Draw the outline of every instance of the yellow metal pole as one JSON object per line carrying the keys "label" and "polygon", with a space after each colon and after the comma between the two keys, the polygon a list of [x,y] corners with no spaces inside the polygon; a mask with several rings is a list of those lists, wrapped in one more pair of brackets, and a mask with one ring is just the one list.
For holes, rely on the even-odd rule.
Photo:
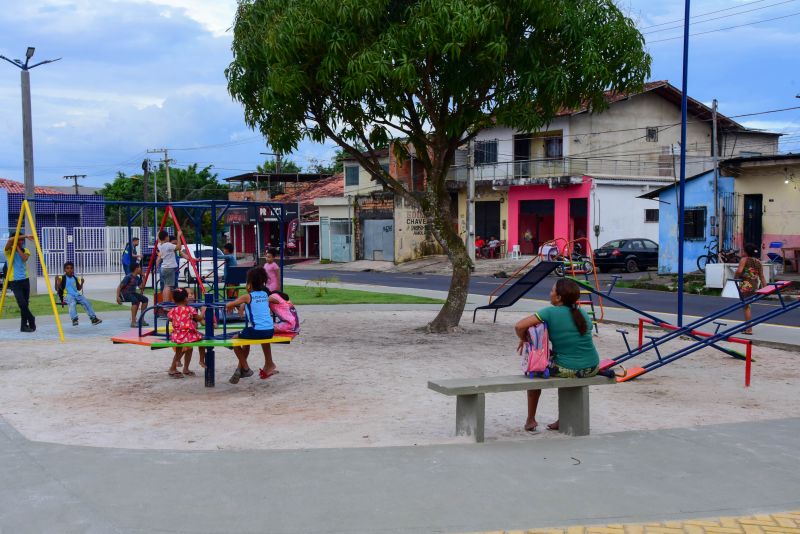
{"label": "yellow metal pole", "polygon": [[[2,316],[4,309],[5,298],[9,280],[12,273],[13,260],[16,253],[20,232],[24,218],[24,211],[21,207],[12,247],[12,252],[8,260],[7,271],[7,275],[4,279],[2,290],[2,294],[0,294],[0,318]],[[24,200],[23,204],[28,201]]]}
{"label": "yellow metal pole", "polygon": [[[33,236],[38,254],[40,259],[44,278],[45,278],[47,289],[55,319],[59,334],[59,338],[63,343],[65,340],[59,314],[56,305],[53,292],[47,271],[45,259],[38,238],[34,221],[27,200],[23,200],[23,209],[27,216],[29,224],[33,232]],[[36,273],[34,273],[34,284],[36,279]]]}

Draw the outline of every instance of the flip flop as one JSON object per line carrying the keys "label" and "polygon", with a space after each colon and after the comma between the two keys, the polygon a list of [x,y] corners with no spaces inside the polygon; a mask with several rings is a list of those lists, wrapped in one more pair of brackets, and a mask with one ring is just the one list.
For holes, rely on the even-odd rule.
{"label": "flip flop", "polygon": [[183,375],[188,376],[196,376],[196,374],[194,371],[188,370],[190,371],[183,371]]}
{"label": "flip flop", "polygon": [[168,375],[172,378],[177,379],[184,378],[184,375],[179,371],[175,372],[168,372]]}
{"label": "flip flop", "polygon": [[279,371],[278,370],[274,370],[268,373],[263,369],[259,369],[259,377],[262,379],[266,379],[274,375],[279,373]]}

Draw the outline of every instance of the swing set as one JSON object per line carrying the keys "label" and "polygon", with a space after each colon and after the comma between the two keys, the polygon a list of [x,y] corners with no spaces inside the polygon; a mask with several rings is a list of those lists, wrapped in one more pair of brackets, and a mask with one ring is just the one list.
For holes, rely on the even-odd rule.
{"label": "swing set", "polygon": [[[39,259],[44,257],[36,229],[35,222],[30,209],[29,201],[26,198],[22,203],[13,240],[12,251],[9,261],[9,275],[13,264],[14,256],[17,252],[23,222],[26,217],[32,231],[34,240]],[[47,288],[50,302],[58,331],[60,341],[65,341],[64,334],[57,307],[52,286],[47,272],[47,268],[44,261],[40,261]],[[10,276],[6,276],[3,281],[2,292],[0,295],[0,318],[2,317],[5,307],[5,300]],[[34,284],[36,279],[36,273],[33,273]]]}

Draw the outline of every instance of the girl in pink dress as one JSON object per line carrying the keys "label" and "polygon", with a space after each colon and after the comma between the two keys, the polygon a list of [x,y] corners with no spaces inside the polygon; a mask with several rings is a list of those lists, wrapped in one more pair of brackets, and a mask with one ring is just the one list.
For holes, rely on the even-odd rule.
{"label": "girl in pink dress", "polygon": [[270,293],[281,290],[280,273],[280,268],[276,262],[274,252],[268,251],[265,257],[266,262],[263,267],[267,275],[267,287]]}
{"label": "girl in pink dress", "polygon": [[270,293],[269,303],[271,312],[279,319],[274,324],[274,330],[275,334],[283,333],[286,334],[298,334],[300,330],[299,323],[299,318],[294,306],[286,293],[276,291]]}
{"label": "girl in pink dress", "polygon": [[[197,323],[204,323],[202,312],[198,313],[194,308],[188,306],[188,292],[184,289],[176,289],[171,292],[175,306],[167,313],[172,329],[170,336],[171,341],[179,344],[196,342],[205,338],[197,329]],[[177,346],[175,350],[175,355],[168,373],[172,378],[181,378],[185,376],[195,376],[194,372],[189,370],[193,350],[191,346]],[[201,367],[205,367],[205,349],[199,346],[200,362]],[[183,357],[184,363],[182,372],[176,369]]]}

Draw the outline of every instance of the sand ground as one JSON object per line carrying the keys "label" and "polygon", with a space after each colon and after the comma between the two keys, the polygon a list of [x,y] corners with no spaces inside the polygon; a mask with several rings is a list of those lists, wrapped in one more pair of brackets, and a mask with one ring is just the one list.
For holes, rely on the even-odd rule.
{"label": "sand ground", "polygon": [[[417,330],[434,315],[429,311],[351,311],[340,313],[333,309],[303,313],[303,335],[290,346],[275,347],[275,358],[281,373],[265,381],[253,376],[233,386],[226,381],[235,368],[233,353],[223,348],[217,355],[217,388],[205,388],[195,359],[197,377],[173,380],[166,373],[171,353],[134,346],[114,345],[106,338],[87,336],[61,344],[50,341],[0,342],[0,414],[30,440],[80,445],[150,449],[280,449],[441,444],[469,440],[454,437],[455,400],[426,389],[428,379],[487,376],[520,372],[511,325],[523,314],[503,313],[496,324],[485,321],[472,325],[465,317],[462,335],[430,335]],[[797,352],[756,347],[752,387],[744,389],[744,363],[712,349],[704,350],[632,382],[591,388],[592,433],[680,427],[796,416],[800,410],[800,397],[797,392],[800,364]],[[525,417],[525,393],[488,394],[486,401],[486,440],[566,439],[562,435],[544,430],[530,434],[521,430]],[[613,326],[602,326],[596,342],[604,358],[622,352],[623,342]],[[557,417],[556,392],[544,392],[540,406],[539,423],[548,423]],[[256,351],[251,357],[253,368],[264,361]]]}

